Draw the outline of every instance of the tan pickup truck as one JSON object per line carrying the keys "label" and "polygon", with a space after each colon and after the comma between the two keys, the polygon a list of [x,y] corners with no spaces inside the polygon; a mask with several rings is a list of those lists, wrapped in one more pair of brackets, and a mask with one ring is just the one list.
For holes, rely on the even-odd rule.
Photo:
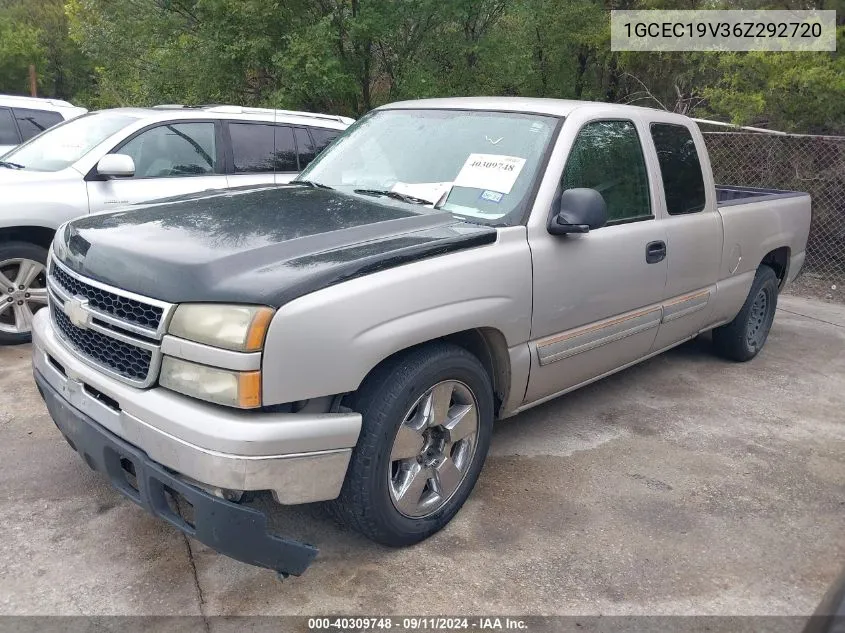
{"label": "tan pickup truck", "polygon": [[762,349],[773,321],[779,290],[796,276],[803,263],[810,222],[810,196],[800,193],[716,186],[699,128],[683,116],[638,107],[540,99],[466,98],[397,103],[378,108],[349,128],[290,185],[208,194],[78,219],[60,227],[52,246],[48,274],[49,308],[36,313],[33,323],[34,374],[54,421],[75,449],[127,496],[180,529],[233,558],[299,575],[317,554],[316,548],[268,533],[264,515],[248,502],[257,493],[285,505],[327,500],[341,521],[382,543],[397,546],[418,542],[444,527],[466,501],[482,469],[494,423],[712,330],[715,351],[733,360],[749,361]]}

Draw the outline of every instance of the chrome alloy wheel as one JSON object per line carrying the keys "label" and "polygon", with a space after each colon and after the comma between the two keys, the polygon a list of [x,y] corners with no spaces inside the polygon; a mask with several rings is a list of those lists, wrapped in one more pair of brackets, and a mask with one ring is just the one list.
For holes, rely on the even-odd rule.
{"label": "chrome alloy wheel", "polygon": [[450,380],[438,383],[426,391],[407,412],[398,430],[392,447],[388,480],[391,498],[395,508],[408,518],[423,518],[441,509],[455,493],[466,476],[476,452],[478,433],[478,405],[470,389],[462,382]]}
{"label": "chrome alloy wheel", "polygon": [[0,332],[15,334],[24,334],[30,332],[33,315],[39,309],[47,305],[46,273],[45,266],[39,262],[22,257],[0,261]]}

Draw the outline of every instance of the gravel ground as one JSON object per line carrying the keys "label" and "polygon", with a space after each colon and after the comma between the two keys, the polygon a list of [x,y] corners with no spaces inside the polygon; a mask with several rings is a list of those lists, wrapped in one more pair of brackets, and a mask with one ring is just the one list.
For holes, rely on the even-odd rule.
{"label": "gravel ground", "polygon": [[808,272],[800,276],[788,286],[788,294],[809,299],[815,299],[829,303],[832,302],[845,304],[845,278],[839,279],[832,277],[821,277]]}

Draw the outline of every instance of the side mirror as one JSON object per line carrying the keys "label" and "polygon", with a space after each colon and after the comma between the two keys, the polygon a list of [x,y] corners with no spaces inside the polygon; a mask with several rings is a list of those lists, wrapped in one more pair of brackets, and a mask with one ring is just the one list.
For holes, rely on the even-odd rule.
{"label": "side mirror", "polygon": [[105,177],[132,177],[135,173],[135,166],[132,157],[124,154],[107,154],[98,162],[96,167],[98,175]]}
{"label": "side mirror", "polygon": [[603,226],[607,223],[607,210],[605,201],[601,194],[594,189],[586,188],[573,188],[562,191],[558,205],[548,224],[548,232],[555,235],[574,233],[585,233]]}

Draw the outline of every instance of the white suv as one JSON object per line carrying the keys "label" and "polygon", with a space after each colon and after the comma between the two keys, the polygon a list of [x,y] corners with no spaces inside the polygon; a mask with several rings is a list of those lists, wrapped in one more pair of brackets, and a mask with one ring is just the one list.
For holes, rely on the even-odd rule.
{"label": "white suv", "polygon": [[124,108],[92,112],[56,126],[0,158],[0,315],[0,344],[28,342],[32,314],[46,304],[45,268],[47,249],[59,224],[81,215],[147,201],[203,191],[288,182],[354,120],[332,115],[230,106],[161,106],[153,108]]}
{"label": "white suv", "polygon": [[54,99],[47,99],[28,97],[0,95],[0,156],[43,131],[60,123],[86,113],[86,108],[77,107],[65,101]]}

